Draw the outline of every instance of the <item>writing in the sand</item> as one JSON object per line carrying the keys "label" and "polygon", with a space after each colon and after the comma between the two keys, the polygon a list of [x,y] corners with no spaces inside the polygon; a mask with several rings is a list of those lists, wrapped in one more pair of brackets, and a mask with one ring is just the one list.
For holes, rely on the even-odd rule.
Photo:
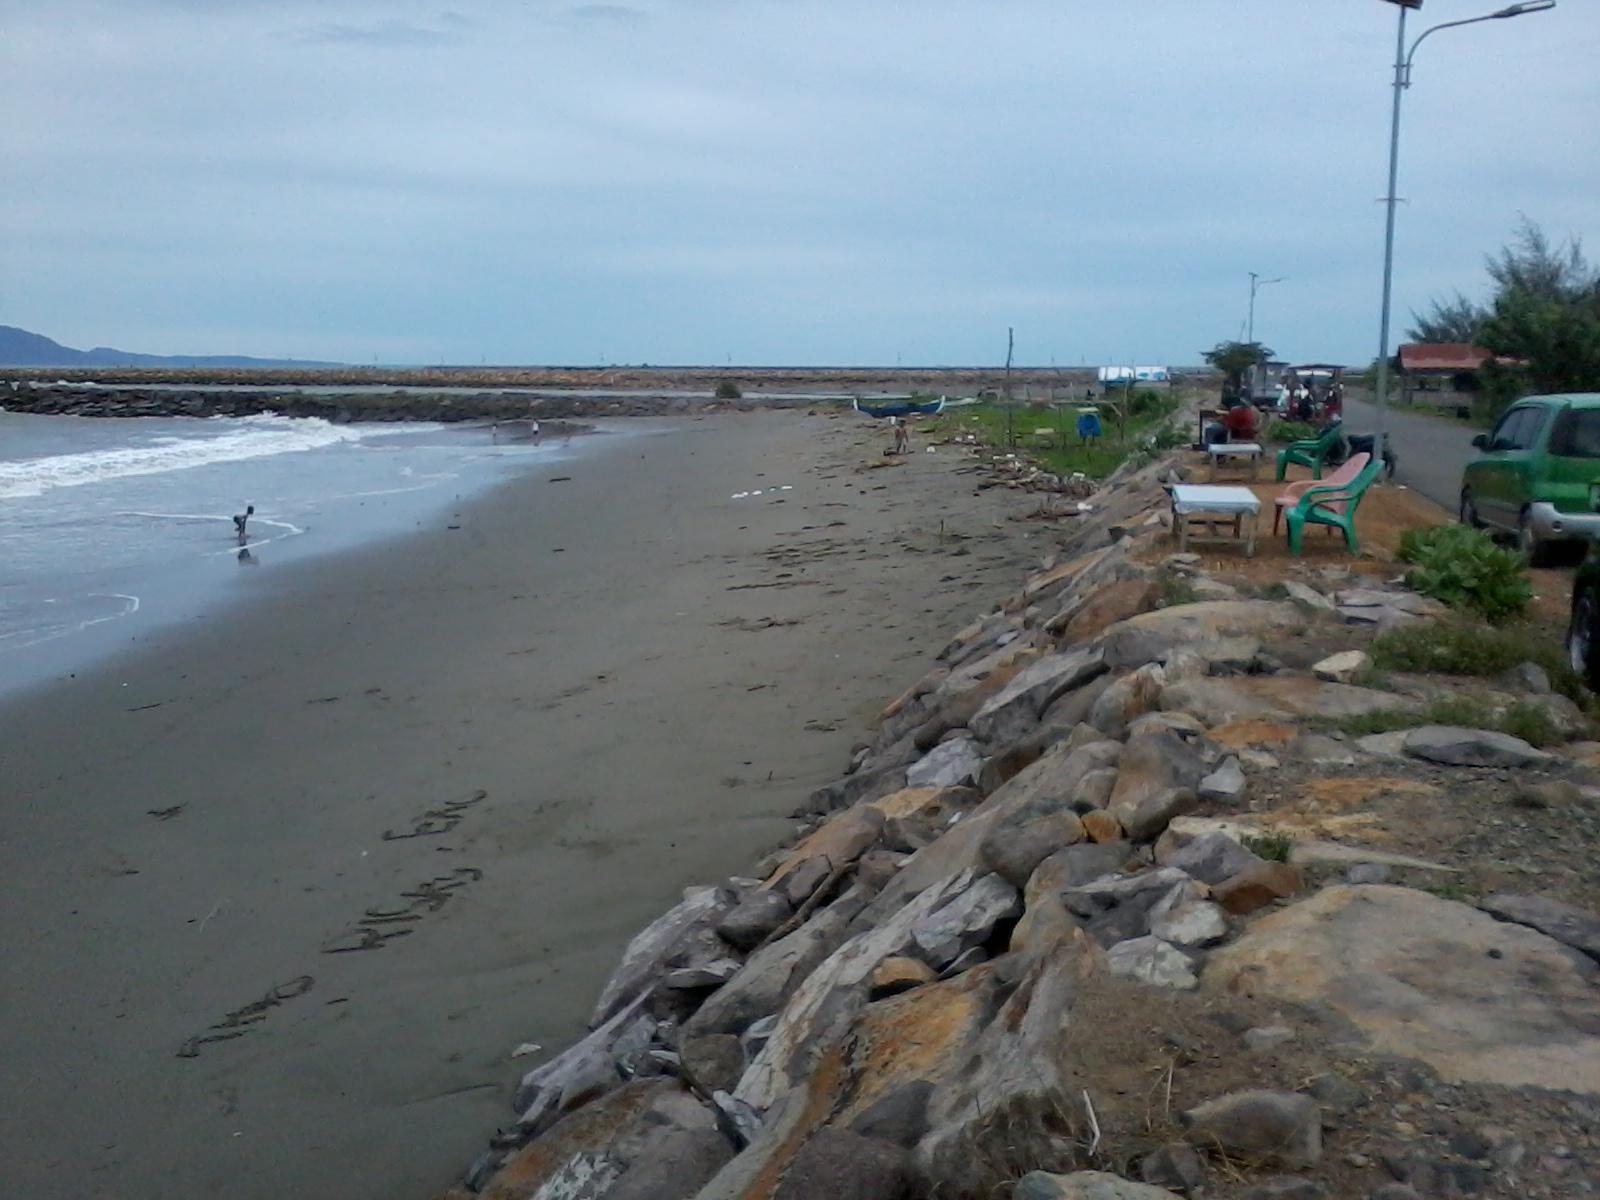
{"label": "writing in the sand", "polygon": [[426,914],[439,912],[457,890],[482,879],[485,873],[476,867],[460,867],[445,875],[433,877],[400,894],[400,900],[407,902],[395,908],[367,908],[352,931],[334,938],[323,946],[323,953],[347,953],[381,948],[387,941],[413,932],[411,926]]}
{"label": "writing in the sand", "polygon": [[487,798],[487,791],[480,789],[467,799],[446,801],[441,807],[428,810],[411,820],[411,830],[403,832],[385,830],[382,836],[384,841],[389,841],[447,833],[455,828],[465,817],[466,810]]}
{"label": "writing in the sand", "polygon": [[186,1040],[176,1052],[178,1057],[197,1058],[205,1044],[240,1038],[264,1021],[272,1010],[291,1000],[303,995],[312,988],[314,981],[311,975],[303,975],[272,988],[262,997],[231,1012],[208,1028],[206,1032]]}

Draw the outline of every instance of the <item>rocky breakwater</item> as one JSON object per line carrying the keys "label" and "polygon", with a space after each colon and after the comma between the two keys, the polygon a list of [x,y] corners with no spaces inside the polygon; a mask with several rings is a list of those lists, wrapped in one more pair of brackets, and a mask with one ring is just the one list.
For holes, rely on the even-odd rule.
{"label": "rocky breakwater", "polygon": [[695,394],[615,395],[533,395],[516,391],[446,392],[399,390],[388,392],[311,392],[287,389],[233,390],[126,385],[39,384],[12,381],[0,385],[0,407],[10,412],[109,418],[173,416],[248,416],[271,412],[284,416],[321,418],[334,423],[371,422],[439,422],[655,416],[806,405],[802,400],[728,401]]}
{"label": "rocky breakwater", "polygon": [[[633,939],[595,1005],[589,1036],[526,1074],[515,1096],[515,1116],[447,1200],[909,1200],[920,1197],[1115,1200],[1456,1195],[1576,1195],[1570,1170],[1548,1191],[1532,1166],[1570,1161],[1531,1151],[1512,1114],[1455,1123],[1450,1108],[1483,1102],[1482,1086],[1600,1097],[1600,1040],[1591,913],[1501,896],[1487,911],[1393,884],[1356,885],[1344,875],[1429,863],[1380,848],[1304,838],[1288,854],[1266,837],[1251,798],[1280,767],[1258,733],[1285,755],[1345,754],[1344,744],[1295,726],[1307,714],[1391,711],[1407,699],[1284,665],[1272,647],[1345,626],[1333,604],[1233,598],[1161,607],[1164,575],[1194,560],[1160,560],[1161,495],[1151,469],[1118,480],[1063,553],[1004,606],[957,633],[925,676],[890,704],[842,778],[812,794],[795,841],[745,875],[696,889]],[[1449,737],[1432,733],[1411,751],[1434,755]]]}

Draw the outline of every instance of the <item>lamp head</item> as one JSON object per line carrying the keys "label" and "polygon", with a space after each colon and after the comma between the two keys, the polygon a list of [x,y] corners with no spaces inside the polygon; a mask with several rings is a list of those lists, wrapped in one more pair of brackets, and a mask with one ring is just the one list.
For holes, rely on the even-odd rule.
{"label": "lamp head", "polygon": [[1556,0],[1525,0],[1525,2],[1513,4],[1490,15],[1495,19],[1504,19],[1524,15],[1535,12],[1545,11],[1556,7]]}

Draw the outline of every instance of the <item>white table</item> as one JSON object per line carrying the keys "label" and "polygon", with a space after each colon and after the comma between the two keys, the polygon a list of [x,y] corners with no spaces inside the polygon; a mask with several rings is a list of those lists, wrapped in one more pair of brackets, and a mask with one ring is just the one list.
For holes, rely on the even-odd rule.
{"label": "white table", "polygon": [[[1180,552],[1186,552],[1191,538],[1191,525],[1203,523],[1207,528],[1209,536],[1192,540],[1220,541],[1246,539],[1246,557],[1253,557],[1258,517],[1261,505],[1260,501],[1250,489],[1240,486],[1222,486],[1178,484],[1171,487],[1172,527],[1178,539]],[[1219,519],[1232,526],[1231,537],[1218,536],[1216,527]],[[1248,529],[1244,524],[1248,516]]]}
{"label": "white table", "polygon": [[1259,464],[1264,455],[1263,448],[1258,442],[1224,442],[1207,444],[1205,450],[1214,470],[1220,470],[1228,460],[1247,459],[1249,477],[1252,481],[1257,477]]}

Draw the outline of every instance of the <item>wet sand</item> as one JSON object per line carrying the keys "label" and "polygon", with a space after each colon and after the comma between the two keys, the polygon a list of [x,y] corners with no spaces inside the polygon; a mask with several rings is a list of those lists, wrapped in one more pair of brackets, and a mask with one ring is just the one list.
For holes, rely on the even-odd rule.
{"label": "wet sand", "polygon": [[793,413],[686,418],[671,431],[600,439],[580,457],[509,484],[428,530],[356,554],[259,573],[262,594],[219,619],[158,632],[120,660],[0,704],[0,863],[4,878],[1,1047],[10,1100],[0,1118],[0,1174],[18,1196],[423,1197],[451,1182],[509,1113],[513,1081],[545,1055],[509,1056],[525,1040],[554,1051],[576,1036],[621,945],[687,886],[744,870],[791,827],[786,815],[810,789],[836,776],[872,713],[921,672],[948,632],[1013,587],[1029,547],[1048,548],[1038,525],[1001,519],[1030,501],[1002,490],[976,496],[953,456],[919,454],[903,466],[863,472],[887,440],[861,419]]}

